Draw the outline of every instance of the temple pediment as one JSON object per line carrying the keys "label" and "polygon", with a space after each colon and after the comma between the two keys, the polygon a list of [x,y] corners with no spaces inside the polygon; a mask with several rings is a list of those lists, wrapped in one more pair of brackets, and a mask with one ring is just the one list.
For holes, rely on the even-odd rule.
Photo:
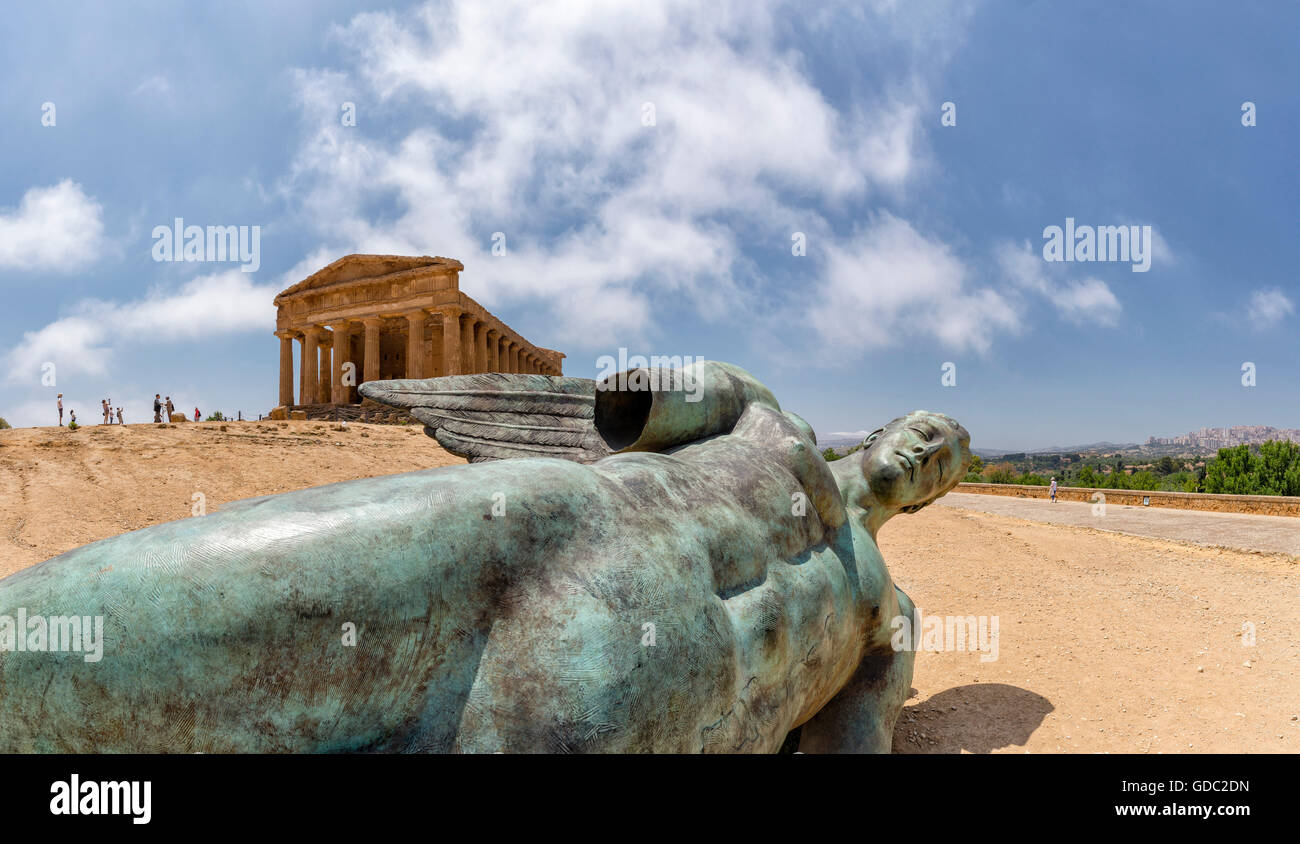
{"label": "temple pediment", "polygon": [[450,274],[456,274],[463,270],[463,264],[457,260],[443,257],[423,256],[418,257],[368,254],[350,254],[335,261],[278,294],[275,301],[277,305],[283,300],[305,292],[330,288],[364,279],[368,281],[412,271],[431,268],[436,272],[440,270]]}

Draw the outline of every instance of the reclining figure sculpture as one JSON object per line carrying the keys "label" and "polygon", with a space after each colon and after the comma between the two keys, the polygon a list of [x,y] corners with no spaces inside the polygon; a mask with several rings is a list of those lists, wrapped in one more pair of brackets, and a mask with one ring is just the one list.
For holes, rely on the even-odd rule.
{"label": "reclining figure sculpture", "polygon": [[0,752],[774,752],[797,726],[803,752],[886,752],[911,681],[913,651],[892,648],[893,618],[914,615],[911,601],[892,583],[874,539],[882,524],[897,513],[914,511],[950,490],[968,469],[970,436],[950,417],[917,411],[870,434],[863,449],[829,464],[817,450],[812,430],[748,373],[731,365],[705,361],[673,373],[682,388],[663,389],[667,371],[634,370],[616,384],[559,376],[486,374],[363,384],[363,395],[410,412],[441,443],[471,464],[358,480],[236,502],[211,514],[153,526],[83,546],[0,581],[0,616],[103,618],[102,660],[53,648],[54,627],[0,630]]}

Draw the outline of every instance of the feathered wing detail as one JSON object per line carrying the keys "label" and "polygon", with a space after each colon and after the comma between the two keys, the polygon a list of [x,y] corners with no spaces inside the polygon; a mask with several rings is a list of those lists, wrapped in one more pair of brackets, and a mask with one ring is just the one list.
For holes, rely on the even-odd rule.
{"label": "feathered wing detail", "polygon": [[520,457],[554,456],[585,463],[594,461],[613,452],[597,433],[594,422],[596,383],[593,379],[531,374],[482,373],[417,380],[393,380],[362,383],[360,391],[364,397],[406,411],[425,424],[427,430],[444,448],[473,462]]}

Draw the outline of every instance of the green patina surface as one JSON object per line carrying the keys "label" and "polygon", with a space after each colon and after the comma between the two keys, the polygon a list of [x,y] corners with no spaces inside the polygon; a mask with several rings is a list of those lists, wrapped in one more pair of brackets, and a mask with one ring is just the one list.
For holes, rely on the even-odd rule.
{"label": "green patina surface", "polygon": [[[671,391],[639,397],[596,392],[592,429],[634,439],[606,444],[589,460],[523,457],[360,480],[238,502],[210,515],[159,525],[84,546],[0,581],[0,615],[104,617],[103,659],[88,663],[83,654],[6,650],[0,626],[0,752],[302,752],[325,751],[508,752],[771,752],[802,724],[801,750],[885,751],[911,680],[912,652],[891,650],[892,618],[912,614],[909,600],[894,587],[874,540],[881,523],[947,492],[966,472],[968,436],[955,422],[939,414],[911,413],[872,435],[870,447],[829,465],[820,455],[807,427],[747,373],[721,363],[696,364],[699,403]],[[366,386],[371,393],[421,389],[410,381]]]}

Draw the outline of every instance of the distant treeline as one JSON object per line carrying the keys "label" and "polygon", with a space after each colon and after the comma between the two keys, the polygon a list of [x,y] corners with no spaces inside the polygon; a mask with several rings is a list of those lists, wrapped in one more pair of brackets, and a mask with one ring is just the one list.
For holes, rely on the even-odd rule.
{"label": "distant treeline", "polygon": [[[1266,442],[1256,447],[1245,445],[1219,449],[1217,456],[1203,465],[1193,466],[1179,458],[1164,456],[1153,462],[1150,467],[1137,470],[1125,466],[1123,458],[1109,460],[1083,458],[1055,464],[1052,473],[1060,486],[1133,490],[1300,496],[1300,445],[1286,440]],[[977,455],[965,480],[971,482],[1035,485],[1047,485],[1050,477],[1037,471],[1021,470],[1013,463],[1004,459],[998,463],[986,464]]]}

